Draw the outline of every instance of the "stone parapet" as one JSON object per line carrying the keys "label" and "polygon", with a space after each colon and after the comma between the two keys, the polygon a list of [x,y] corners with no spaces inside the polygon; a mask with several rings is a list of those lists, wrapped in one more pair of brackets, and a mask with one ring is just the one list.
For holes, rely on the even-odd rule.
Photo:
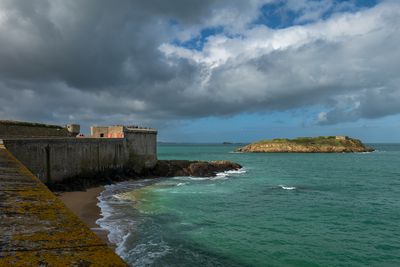
{"label": "stone parapet", "polygon": [[127,266],[119,257],[70,211],[66,207],[47,187],[13,156],[4,146],[0,145],[0,266]]}

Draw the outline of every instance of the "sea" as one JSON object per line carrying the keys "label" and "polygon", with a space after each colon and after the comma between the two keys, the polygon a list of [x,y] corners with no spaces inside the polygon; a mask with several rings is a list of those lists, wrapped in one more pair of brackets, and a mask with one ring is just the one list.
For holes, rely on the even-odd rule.
{"label": "sea", "polygon": [[99,197],[99,205],[103,216],[97,223],[110,231],[109,238],[116,246],[116,252],[132,266],[370,266],[400,266],[400,144],[368,144],[377,151],[369,153],[310,154],[300,153],[235,153],[238,145],[208,144],[159,144],[158,149],[158,159],[213,160],[231,160],[244,166],[240,170],[220,173],[215,177],[184,177],[164,178],[130,181],[107,186]]}

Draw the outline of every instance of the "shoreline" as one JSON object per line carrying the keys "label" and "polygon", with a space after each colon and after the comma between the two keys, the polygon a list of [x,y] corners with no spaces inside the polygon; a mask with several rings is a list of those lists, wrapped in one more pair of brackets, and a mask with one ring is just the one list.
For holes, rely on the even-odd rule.
{"label": "shoreline", "polygon": [[[123,175],[119,176],[115,174],[115,176],[111,175],[112,178],[105,178],[107,176],[102,176],[103,178],[97,179],[93,177],[88,177],[81,179],[67,179],[57,184],[53,188],[49,188],[67,207],[70,210],[103,241],[110,247],[115,249],[116,245],[110,242],[108,238],[109,230],[100,227],[96,222],[101,216],[101,208],[97,205],[99,202],[98,198],[105,189],[105,184],[112,184],[126,181],[139,180],[160,177],[167,178],[180,176],[215,177],[218,173],[233,170],[238,170],[243,167],[239,164],[228,161],[213,161],[209,162],[203,161],[175,160],[158,161],[157,166],[147,173],[140,176],[127,176]],[[109,183],[105,183],[106,179]]]}
{"label": "shoreline", "polygon": [[97,206],[98,202],[98,196],[105,190],[104,186],[100,186],[96,187],[90,188],[85,191],[81,191],[61,192],[56,193],[57,197],[76,215],[99,237],[112,248],[113,246],[108,239],[108,230],[102,228],[95,222],[101,218],[101,209]]}

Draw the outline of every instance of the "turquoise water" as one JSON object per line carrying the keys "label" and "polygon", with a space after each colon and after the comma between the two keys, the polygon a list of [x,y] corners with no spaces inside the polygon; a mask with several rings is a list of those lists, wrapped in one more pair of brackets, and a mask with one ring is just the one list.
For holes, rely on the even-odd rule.
{"label": "turquoise water", "polygon": [[100,221],[101,225],[111,230],[110,238],[119,245],[116,251],[127,261],[134,266],[400,266],[400,145],[371,145],[378,150],[372,153],[340,154],[251,154],[234,153],[235,145],[159,145],[159,159],[190,159],[211,160],[228,159],[244,165],[243,171],[202,179],[187,177],[130,182],[109,186],[102,195],[100,205],[105,217]]}

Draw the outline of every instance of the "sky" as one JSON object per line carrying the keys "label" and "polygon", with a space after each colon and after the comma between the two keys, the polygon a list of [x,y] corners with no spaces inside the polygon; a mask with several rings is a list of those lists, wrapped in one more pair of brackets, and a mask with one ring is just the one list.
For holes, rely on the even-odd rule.
{"label": "sky", "polygon": [[281,137],[332,135],[348,135],[369,142],[400,142],[400,1],[394,0],[201,0],[115,0],[0,0],[0,119],[31,121],[56,124],[79,123],[86,134],[90,125],[132,124],[157,128],[159,132],[158,140],[168,142],[244,142]]}

